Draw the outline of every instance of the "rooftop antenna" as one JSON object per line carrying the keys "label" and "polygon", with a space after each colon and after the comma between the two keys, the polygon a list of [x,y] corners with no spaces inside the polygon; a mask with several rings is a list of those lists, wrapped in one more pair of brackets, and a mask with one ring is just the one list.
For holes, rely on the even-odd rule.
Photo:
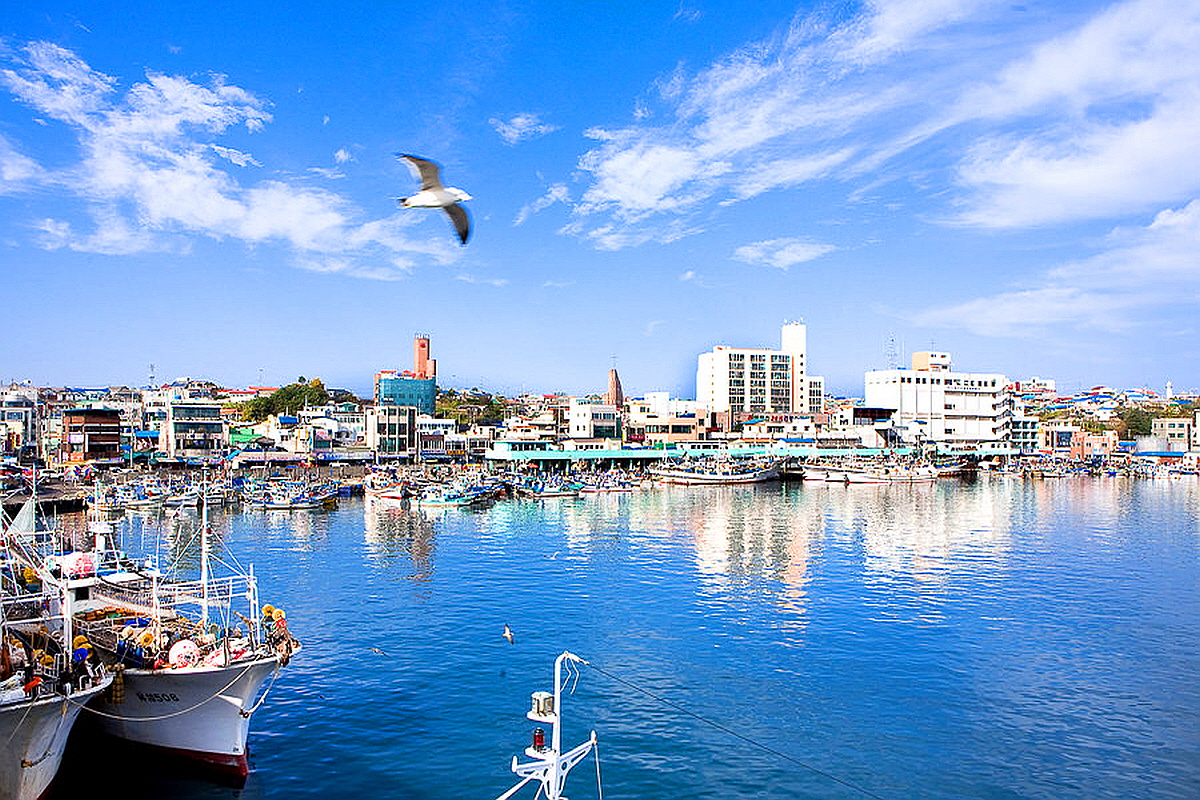
{"label": "rooftop antenna", "polygon": [[885,348],[885,358],[888,369],[899,369],[899,354],[896,340],[894,335],[889,335]]}
{"label": "rooftop antenna", "polygon": [[155,383],[155,366],[154,362],[149,364],[148,384],[150,388],[153,388]]}

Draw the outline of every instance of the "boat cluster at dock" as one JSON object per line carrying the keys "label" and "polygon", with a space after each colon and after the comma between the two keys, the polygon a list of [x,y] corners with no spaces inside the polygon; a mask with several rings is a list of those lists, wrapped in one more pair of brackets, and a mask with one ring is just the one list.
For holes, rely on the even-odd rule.
{"label": "boat cluster at dock", "polygon": [[[12,519],[2,519],[0,557],[0,738],[7,742],[0,756],[0,800],[33,800],[44,795],[58,770],[70,731],[82,714],[94,718],[97,735],[110,735],[198,761],[240,779],[249,774],[247,741],[251,716],[264,700],[280,670],[301,647],[289,631],[284,610],[260,605],[255,574],[237,569],[210,549],[205,486],[198,491],[200,518],[192,530],[200,553],[199,575],[130,556],[114,545],[115,529],[106,518],[105,493],[91,507],[86,535],[72,534],[44,525],[31,498]],[[113,496],[133,497],[129,490]]]}

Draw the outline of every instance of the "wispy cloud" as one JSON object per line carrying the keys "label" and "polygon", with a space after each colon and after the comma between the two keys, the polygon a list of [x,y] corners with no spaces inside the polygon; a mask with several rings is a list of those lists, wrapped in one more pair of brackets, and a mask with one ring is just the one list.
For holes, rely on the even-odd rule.
{"label": "wispy cloud", "polygon": [[508,279],[502,278],[481,278],[467,274],[460,274],[456,276],[456,280],[470,284],[484,285],[488,285],[496,287],[503,287],[509,283]]}
{"label": "wispy cloud", "polygon": [[817,243],[797,238],[781,238],[752,243],[735,249],[733,257],[738,260],[749,264],[764,265],[784,270],[794,265],[810,261],[835,250],[835,246]]}
{"label": "wispy cloud", "polygon": [[[1196,0],[1131,0],[1106,8],[1068,30],[1044,34],[1045,16],[1023,14],[995,0],[880,0],[864,4],[858,13],[837,18],[806,12],[775,35],[746,46],[694,71],[681,66],[654,82],[631,125],[594,127],[586,132],[597,143],[580,156],[577,165],[590,180],[573,209],[578,220],[565,230],[612,248],[655,241],[663,216],[689,219],[688,230],[701,230],[700,212],[816,181],[873,183],[912,179],[945,206],[941,221],[985,227],[1027,227],[1151,210],[1192,198],[1200,189],[1200,128],[1200,10]],[[1014,33],[999,40],[989,33],[998,22]],[[915,157],[902,164],[896,157],[906,152]]]}
{"label": "wispy cloud", "polygon": [[339,148],[334,154],[334,159],[336,163],[343,164],[352,160],[353,156],[346,148]]}
{"label": "wispy cloud", "polygon": [[1141,229],[1117,229],[1108,236],[1108,248],[1090,258],[1056,266],[1025,287],[926,310],[913,316],[911,321],[918,326],[960,328],[983,336],[1042,337],[1054,328],[1063,326],[1073,329],[1127,330],[1156,313],[1194,309],[1200,294],[1200,269],[1195,258],[1200,249],[1200,201],[1193,201],[1181,209],[1160,212],[1151,224]]}
{"label": "wispy cloud", "polygon": [[416,259],[446,264],[458,257],[448,245],[411,238],[404,231],[411,221],[388,220],[359,222],[359,211],[339,194],[273,179],[243,186],[222,164],[259,165],[249,154],[211,141],[236,125],[255,133],[272,120],[267,102],[213,74],[203,85],[183,77],[148,72],[144,81],[133,84],[121,95],[115,79],[94,70],[72,52],[50,43],[34,41],[11,59],[12,67],[0,70],[0,83],[43,117],[65,124],[78,138],[81,157],[75,165],[48,171],[0,145],[0,169],[31,185],[44,184],[68,191],[83,202],[90,219],[90,231],[64,219],[45,219],[36,224],[41,246],[105,253],[133,253],[151,250],[187,250],[191,236],[238,240],[255,245],[275,243],[290,248],[297,267],[377,278],[379,270],[365,265],[383,263],[403,271]]}
{"label": "wispy cloud", "polygon": [[17,191],[31,183],[36,182],[44,177],[44,171],[34,160],[17,151],[5,137],[0,136],[0,193],[9,193]]}
{"label": "wispy cloud", "polygon": [[549,187],[546,194],[521,208],[514,221],[513,225],[521,225],[532,215],[556,203],[567,203],[570,199],[566,184],[558,183]]}
{"label": "wispy cloud", "polygon": [[489,122],[498,133],[503,141],[509,145],[514,145],[518,142],[543,136],[559,129],[559,127],[541,121],[539,115],[530,113],[520,113],[515,115],[507,121],[492,117]]}
{"label": "wispy cloud", "polygon": [[238,166],[261,166],[261,164],[250,155],[235,149],[214,144],[210,144],[210,148],[224,159]]}

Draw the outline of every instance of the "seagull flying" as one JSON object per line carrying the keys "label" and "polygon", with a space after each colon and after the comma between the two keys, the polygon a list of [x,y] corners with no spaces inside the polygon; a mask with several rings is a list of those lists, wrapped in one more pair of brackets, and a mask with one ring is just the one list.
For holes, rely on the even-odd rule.
{"label": "seagull flying", "polygon": [[412,155],[399,153],[396,155],[407,163],[421,183],[421,189],[417,194],[404,198],[397,198],[401,208],[441,208],[447,213],[453,223],[461,244],[465,245],[470,235],[470,220],[466,210],[459,202],[472,199],[470,195],[460,189],[442,186],[439,167],[435,162]]}
{"label": "seagull flying", "polygon": [[514,643],[514,639],[513,634],[510,628],[505,622],[502,637],[508,640],[510,644]]}

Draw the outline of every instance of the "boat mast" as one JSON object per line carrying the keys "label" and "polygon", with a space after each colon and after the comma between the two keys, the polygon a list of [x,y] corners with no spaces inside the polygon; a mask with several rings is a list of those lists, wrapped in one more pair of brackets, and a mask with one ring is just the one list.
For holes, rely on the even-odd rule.
{"label": "boat mast", "polygon": [[532,746],[525,749],[525,754],[534,759],[531,763],[520,764],[514,755],[511,767],[512,772],[522,777],[520,781],[496,799],[507,800],[529,782],[536,781],[540,783],[538,795],[543,795],[548,800],[565,800],[563,793],[567,775],[572,768],[596,747],[597,739],[595,731],[591,731],[590,738],[564,754],[561,748],[561,729],[562,713],[561,698],[562,680],[561,675],[563,663],[568,660],[587,665],[587,661],[565,650],[555,661],[554,674],[555,686],[553,696],[545,692],[534,692],[532,696],[532,708],[525,716],[532,721],[551,725],[551,747],[545,747],[544,732],[541,728],[534,729]]}
{"label": "boat mast", "polygon": [[207,632],[209,607],[209,584],[208,575],[209,567],[207,482],[207,464],[202,466],[202,476],[200,490],[201,518],[201,568],[202,600],[202,625],[205,633]]}

